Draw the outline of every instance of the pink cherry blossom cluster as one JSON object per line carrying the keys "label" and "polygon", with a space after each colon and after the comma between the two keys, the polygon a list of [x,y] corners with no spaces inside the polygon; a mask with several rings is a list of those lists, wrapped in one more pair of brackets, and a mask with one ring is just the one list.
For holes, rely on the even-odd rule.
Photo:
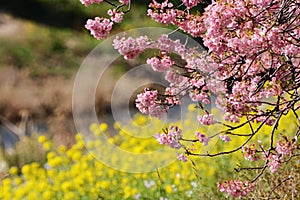
{"label": "pink cherry blossom cluster", "polygon": [[257,153],[257,149],[255,145],[256,144],[251,144],[248,146],[243,146],[242,149],[242,153],[245,159],[251,161],[255,161],[259,160],[259,157]]}
{"label": "pink cherry blossom cluster", "polygon": [[183,153],[177,153],[177,158],[178,160],[183,162],[187,162],[187,156]]}
{"label": "pink cherry blossom cluster", "polygon": [[[160,23],[162,23],[166,25],[172,24],[177,26],[182,30],[186,32],[195,37],[199,37],[205,30],[203,26],[202,25],[202,19],[200,16],[192,14],[189,13],[179,9],[175,9],[172,3],[168,2],[168,0],[166,0],[162,3],[158,3],[157,1],[153,0],[153,2],[149,4],[148,14],[151,18]],[[196,0],[183,0],[184,5],[187,6],[188,9],[195,6],[200,2]]]}
{"label": "pink cherry blossom cluster", "polygon": [[[196,70],[200,67],[199,63],[204,60],[204,56],[198,54],[198,52],[194,49],[190,49],[181,44],[179,40],[172,41],[167,35],[163,35],[156,40],[152,40],[145,36],[142,36],[135,39],[131,37],[118,37],[113,41],[113,45],[125,59],[132,59],[148,49],[157,49],[161,50],[161,56],[157,56],[147,59],[147,63],[150,64],[155,71],[166,72],[165,79],[170,82],[170,86],[166,88],[165,93],[161,95],[161,101],[155,102],[164,105],[172,106],[180,104],[180,97],[184,96],[188,92],[189,92],[191,99],[196,102],[201,102],[208,105],[210,103],[208,91],[210,87],[206,85],[206,80],[202,75],[198,74]],[[172,66],[176,63],[170,57],[169,53],[175,53],[188,62],[185,69],[189,73],[195,72],[189,77],[183,76],[178,71],[178,66]],[[203,116],[203,123],[207,124],[213,124],[213,116],[208,114]],[[215,88],[215,84],[211,86]]]}
{"label": "pink cherry blossom cluster", "polygon": [[165,79],[170,83],[171,87],[174,86],[178,86],[180,88],[184,88],[182,87],[188,83],[188,78],[180,75],[174,71],[173,70],[169,70],[166,72]]}
{"label": "pink cherry blossom cluster", "polygon": [[174,63],[174,61],[164,52],[162,52],[162,56],[160,57],[154,57],[147,59],[147,64],[150,64],[152,67],[154,71],[163,72],[164,72],[170,69],[170,68]]}
{"label": "pink cherry blossom cluster", "polygon": [[148,41],[149,40],[148,37],[144,36],[142,36],[136,39],[129,37],[126,40],[126,36],[122,37],[117,36],[113,41],[113,44],[114,48],[118,50],[120,54],[124,56],[124,58],[128,60],[131,59],[135,58],[138,56],[148,48],[149,48]]}
{"label": "pink cherry blossom cluster", "polygon": [[118,1],[124,5],[128,5],[131,1],[132,0],[120,0]]}
{"label": "pink cherry blossom cluster", "polygon": [[189,9],[197,5],[200,1],[198,0],[181,0],[188,9]]}
{"label": "pink cherry blossom cluster", "polygon": [[[147,63],[150,64],[155,71],[166,72],[166,80],[170,81],[170,86],[166,88],[165,93],[161,95],[161,101],[156,101],[154,102],[161,105],[157,105],[157,108],[162,106],[166,109],[170,108],[167,106],[172,106],[180,104],[180,97],[186,94],[187,91],[189,91],[192,98],[195,102],[201,101],[206,104],[210,103],[208,93],[207,95],[208,88],[205,84],[205,81],[203,77],[198,75],[191,76],[190,78],[182,76],[177,70],[173,68],[174,62],[169,55],[171,53],[175,53],[179,55],[187,60],[189,69],[186,70],[191,71],[195,71],[196,66],[195,58],[199,59],[198,63],[203,58],[189,55],[190,54],[196,55],[196,51],[188,48],[181,44],[179,40],[172,41],[174,40],[169,39],[167,35],[163,35],[156,40],[152,40],[145,36],[142,36],[135,39],[131,37],[116,37],[113,42],[114,48],[118,50],[120,54],[124,56],[125,59],[132,59],[136,57],[141,53],[149,49],[161,49],[161,56],[156,56],[147,60]],[[204,115],[203,121],[207,121],[203,123],[214,123],[210,119],[211,115],[207,120]],[[158,116],[162,116],[163,112],[161,115],[155,115]]]}
{"label": "pink cherry blossom cluster", "polygon": [[180,90],[179,92],[176,88],[168,87],[165,90],[165,100],[166,104],[171,106],[180,105],[181,101],[180,103]]}
{"label": "pink cherry blossom cluster", "polygon": [[166,25],[168,25],[173,21],[175,20],[178,14],[176,10],[170,8],[174,7],[173,6],[173,4],[168,2],[168,0],[167,0],[162,3],[158,3],[157,1],[153,0],[153,2],[149,4],[148,15],[152,17],[151,18],[155,19],[157,22],[162,23]]}
{"label": "pink cherry blossom cluster", "polygon": [[108,36],[112,28],[113,24],[109,19],[97,17],[94,20],[90,19],[87,21],[86,26],[85,24],[86,29],[90,30],[91,34],[97,39],[99,40],[104,38]]}
{"label": "pink cherry blossom cluster", "polygon": [[86,6],[88,6],[94,3],[98,3],[98,4],[102,2],[104,0],[80,0],[80,2]]}
{"label": "pink cherry blossom cluster", "polygon": [[[202,36],[205,44],[209,49],[219,66],[216,76],[226,81],[227,92],[223,105],[229,113],[236,113],[238,117],[250,112],[257,112],[258,103],[253,103],[272,96],[281,96],[284,102],[284,91],[294,87],[283,80],[292,80],[292,75],[286,68],[297,71],[300,50],[299,43],[299,28],[297,28],[300,21],[298,16],[300,12],[299,5],[294,1],[282,3],[282,1],[253,1],[255,0],[245,1],[240,0],[238,1],[215,1],[205,9],[203,16],[203,25],[207,31]],[[267,124],[273,125],[272,118],[268,118]],[[287,13],[279,17],[278,13],[283,12]],[[286,62],[288,57],[291,62]],[[296,82],[288,82],[292,84]],[[293,49],[293,52],[288,50]]]}
{"label": "pink cherry blossom cluster", "polygon": [[274,153],[270,153],[267,159],[268,161],[268,166],[271,172],[274,173],[276,172],[281,165],[281,164],[284,160],[282,156],[279,155]]}
{"label": "pink cherry blossom cluster", "polygon": [[116,10],[118,9],[112,9],[114,10],[109,9],[108,12],[107,12],[110,17],[111,17],[111,21],[112,21],[116,23],[121,23],[123,19],[124,12],[120,12]]}
{"label": "pink cherry blossom cluster", "polygon": [[290,140],[286,137],[282,135],[281,135],[280,139],[276,142],[276,147],[275,149],[277,153],[283,156],[291,155],[296,148],[297,148],[296,144],[296,140]]}
{"label": "pink cherry blossom cluster", "polygon": [[[267,165],[272,173],[275,173],[279,168],[284,161],[285,157],[290,156],[294,153],[292,152],[297,148],[296,144],[296,140],[290,140],[286,137],[282,135],[281,136],[278,141],[277,139],[275,150],[276,151],[270,150],[272,151],[265,150],[260,141],[259,140],[261,150],[260,153],[262,153],[262,158],[267,161]],[[242,153],[245,159],[252,161],[256,161],[260,159],[259,155],[259,152],[256,147],[255,144],[251,144],[248,146],[243,146],[242,149]]]}
{"label": "pink cherry blossom cluster", "polygon": [[280,139],[276,142],[276,145],[275,152],[272,152],[268,155],[264,154],[264,159],[267,159],[268,161],[268,166],[271,172],[274,173],[275,173],[284,161],[285,157],[291,156],[293,152],[297,147],[295,141],[296,140],[290,140],[286,137],[282,135],[281,135]]}
{"label": "pink cherry blossom cluster", "polygon": [[[86,29],[90,30],[91,34],[94,37],[99,40],[100,40],[107,37],[112,29],[114,23],[121,23],[123,19],[124,12],[120,10],[121,7],[130,3],[130,0],[120,0],[118,1],[122,4],[119,6],[115,6],[116,8],[107,10],[107,13],[110,18],[110,19],[102,17],[97,17],[96,16],[94,20],[88,18],[86,25],[85,24]],[[94,3],[100,3],[104,1],[102,0],[80,0],[80,2],[86,6],[88,6]],[[112,2],[111,5],[114,5]]]}
{"label": "pink cherry blossom cluster", "polygon": [[159,100],[158,95],[158,91],[156,90],[150,90],[147,88],[146,88],[143,93],[137,95],[136,103],[136,107],[144,114],[149,114],[152,116],[156,117],[160,117],[165,113],[166,113],[167,106],[160,105],[161,100]]}
{"label": "pink cherry blossom cluster", "polygon": [[249,193],[253,191],[254,187],[254,183],[251,183],[247,181],[243,181],[238,179],[236,180],[232,180],[226,181],[223,183],[218,183],[217,185],[219,189],[221,192],[225,192],[228,195],[230,195],[235,198],[239,197],[243,197],[248,195]]}
{"label": "pink cherry blossom cluster", "polygon": [[214,116],[212,114],[206,113],[205,114],[201,116],[200,114],[197,118],[199,122],[203,125],[211,125],[215,123],[214,118]]}
{"label": "pink cherry blossom cluster", "polygon": [[222,135],[218,136],[221,137],[219,138],[225,142],[230,142],[231,140],[231,138],[227,135]]}
{"label": "pink cherry blossom cluster", "polygon": [[197,133],[195,134],[198,139],[199,139],[200,143],[202,143],[205,147],[207,145],[210,140],[210,138],[209,138],[204,134],[199,132],[195,132]]}
{"label": "pink cherry blossom cluster", "polygon": [[[180,129],[176,126],[171,126],[167,132],[160,134],[155,135],[155,136],[160,144],[165,145],[167,145],[171,147],[172,148],[176,149],[180,149],[182,146],[181,142],[180,144],[180,139],[182,139],[182,130]],[[184,155],[179,154],[181,155],[179,156],[178,157],[182,160],[184,160]]]}

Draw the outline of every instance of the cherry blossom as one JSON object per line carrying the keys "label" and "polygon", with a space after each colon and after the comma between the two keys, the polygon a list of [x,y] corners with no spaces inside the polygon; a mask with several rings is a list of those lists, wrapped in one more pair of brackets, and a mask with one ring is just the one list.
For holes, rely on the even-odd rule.
{"label": "cherry blossom", "polygon": [[187,162],[187,156],[186,155],[182,153],[178,153],[177,158],[179,160],[183,162]]}
{"label": "cherry blossom", "polygon": [[[168,132],[167,133],[157,134],[155,136],[160,144],[167,145],[168,145],[172,148],[176,149],[180,149],[182,146],[181,142],[180,144],[180,140],[182,137],[182,130],[180,129],[176,126],[171,126],[168,130]],[[179,157],[182,159],[184,159],[184,157],[182,156]]]}
{"label": "cherry blossom", "polygon": [[[207,1],[187,0],[176,1],[166,0],[159,2],[153,0],[148,7],[147,15],[157,22],[167,26],[171,25],[195,39],[200,39],[207,50],[204,52],[179,40],[174,40],[167,34],[162,34],[157,40],[143,36],[134,38],[130,36],[117,36],[112,43],[114,47],[126,60],[134,59],[147,50],[155,50],[156,55],[147,59],[147,63],[151,65],[154,71],[165,73],[165,79],[170,83],[160,95],[157,90],[145,89],[143,93],[137,95],[136,106],[142,113],[161,118],[172,107],[180,104],[183,96],[188,95],[191,100],[196,103],[202,114],[196,117],[200,126],[223,125],[227,131],[218,132],[209,136],[199,132],[195,133],[197,139],[184,139],[184,134],[178,126],[173,126],[159,134],[155,135],[159,143],[178,150],[183,148],[187,151],[183,153],[177,152],[177,158],[185,163],[188,156],[217,156],[241,150],[245,159],[251,161],[264,160],[263,169],[268,168],[273,174],[280,168],[281,164],[293,156],[298,149],[296,144],[299,133],[295,133],[295,139],[290,140],[284,135],[280,136],[279,140],[275,140],[282,117],[292,112],[298,120],[298,112],[300,105],[300,45],[299,41],[300,7],[299,0],[264,0],[229,0],[211,1],[205,8],[203,13],[199,12],[197,5]],[[120,4],[107,12],[111,19],[99,18],[89,21],[86,26],[94,37],[100,39],[108,35],[114,23],[120,23],[126,13],[122,6],[129,4],[130,0],[119,0]],[[201,154],[195,150],[186,149],[181,141],[196,143],[199,142],[206,146],[210,140],[217,136],[226,143],[235,137],[245,137],[245,142],[238,147],[227,152]],[[244,197],[254,189],[254,183],[237,179],[218,184],[220,191],[235,197]],[[260,135],[261,129],[264,125],[271,126],[269,146],[265,148],[259,141],[259,149],[252,143],[254,136]],[[215,121],[216,116],[208,108],[214,104],[224,115],[224,123]],[[242,133],[238,131],[249,125],[251,133]],[[80,1],[87,6],[93,3],[98,3],[102,1]]]}
{"label": "cherry blossom", "polygon": [[118,50],[120,54],[124,56],[124,58],[128,60],[131,59],[136,58],[141,53],[147,49],[148,47],[147,48],[148,42],[147,44],[148,39],[146,36],[142,36],[136,39],[135,39],[131,37],[126,38],[124,35],[124,37],[120,37],[118,36],[113,40],[113,44],[114,48]]}
{"label": "cherry blossom", "polygon": [[147,64],[150,64],[154,70],[154,71],[163,72],[169,70],[170,68],[174,63],[175,62],[171,60],[171,58],[164,53],[163,53],[161,58],[157,57],[155,57],[147,59]]}
{"label": "cherry blossom", "polygon": [[191,8],[195,6],[199,3],[199,0],[181,0],[187,8]]}
{"label": "cherry blossom", "polygon": [[206,135],[202,133],[198,132],[195,133],[197,134],[195,134],[197,138],[198,138],[201,143],[203,143],[204,146],[206,146],[210,140],[210,138],[206,137]]}
{"label": "cherry blossom", "polygon": [[94,3],[98,3],[98,4],[102,2],[104,0],[80,0],[80,2],[86,6],[88,6]]}
{"label": "cherry blossom", "polygon": [[268,161],[268,166],[271,172],[274,173],[276,172],[281,165],[281,164],[283,161],[283,157],[280,156],[276,154],[271,153],[268,157],[267,159]]}
{"label": "cherry blossom", "polygon": [[257,150],[255,144],[252,144],[248,146],[243,146],[242,149],[242,153],[245,159],[251,161],[257,161],[259,158],[257,152]]}
{"label": "cherry blossom", "polygon": [[224,141],[225,142],[230,142],[231,140],[231,138],[227,135],[220,135],[220,139]]}
{"label": "cherry blossom", "polygon": [[136,107],[144,114],[149,114],[152,116],[157,117],[161,117],[161,116],[168,111],[166,111],[168,107],[160,105],[161,100],[158,99],[158,91],[156,90],[149,90],[147,87],[144,91],[144,93],[141,93],[137,95],[136,103]]}
{"label": "cherry blossom", "polygon": [[111,17],[111,21],[115,22],[116,23],[120,23],[122,22],[124,13],[123,12],[119,12],[115,9],[111,10],[110,8],[107,13]]}
{"label": "cherry blossom", "polygon": [[218,183],[217,185],[219,189],[221,192],[225,192],[228,195],[230,195],[235,198],[237,197],[241,197],[248,196],[246,195],[253,191],[254,187],[254,184],[247,181],[243,181],[238,179],[236,180],[232,180],[226,181],[223,183]]}
{"label": "cherry blossom", "polygon": [[197,118],[200,123],[204,125],[210,125],[215,123],[214,118],[215,117],[211,114],[205,113],[207,114],[201,115],[203,116],[199,115],[198,117],[199,118]]}
{"label": "cherry blossom", "polygon": [[95,38],[99,40],[104,38],[108,36],[112,28],[113,24],[109,19],[97,17],[96,16],[95,20],[89,19],[85,25],[86,29],[90,30],[91,33]]}
{"label": "cherry blossom", "polygon": [[276,143],[276,151],[283,156],[291,155],[294,149],[295,151],[296,147],[295,141],[291,140],[288,140],[288,138],[281,136],[281,137]]}
{"label": "cherry blossom", "polygon": [[131,0],[119,0],[119,2],[125,5],[129,4]]}

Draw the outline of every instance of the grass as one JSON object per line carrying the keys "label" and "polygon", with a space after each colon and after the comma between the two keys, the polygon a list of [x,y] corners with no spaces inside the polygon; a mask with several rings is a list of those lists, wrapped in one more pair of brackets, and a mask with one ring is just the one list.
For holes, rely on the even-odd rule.
{"label": "grass", "polygon": [[97,41],[84,34],[67,30],[62,30],[55,28],[51,28],[43,26],[27,21],[25,21],[24,32],[22,38],[0,38],[0,53],[2,54],[2,58],[0,67],[11,66],[21,70],[27,69],[30,73],[29,76],[32,78],[36,78],[48,76],[62,76],[67,78],[73,75],[79,67],[83,59],[93,47],[97,45]]}

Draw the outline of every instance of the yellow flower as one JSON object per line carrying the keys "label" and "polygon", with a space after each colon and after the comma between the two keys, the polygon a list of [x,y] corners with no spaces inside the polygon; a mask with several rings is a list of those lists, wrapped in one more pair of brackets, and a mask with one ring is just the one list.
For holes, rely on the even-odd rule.
{"label": "yellow flower", "polygon": [[75,162],[80,160],[81,156],[82,155],[80,151],[75,151],[72,155],[72,160],[75,161]]}
{"label": "yellow flower", "polygon": [[31,170],[29,165],[27,164],[23,166],[21,171],[23,171],[21,172],[25,175],[30,174]]}
{"label": "yellow flower", "polygon": [[38,199],[38,192],[36,191],[32,191],[28,193],[27,199]]}
{"label": "yellow flower", "polygon": [[47,153],[47,158],[48,160],[53,159],[56,155],[56,153],[52,151],[51,151]]}
{"label": "yellow flower", "polygon": [[63,145],[61,145],[58,147],[58,151],[63,154],[64,153],[66,152],[66,147]]}
{"label": "yellow flower", "polygon": [[171,185],[167,185],[165,188],[166,193],[171,194],[173,191],[173,189]]}
{"label": "yellow flower", "polygon": [[39,143],[43,143],[47,141],[45,140],[47,140],[45,135],[42,135],[38,137],[38,141]]}
{"label": "yellow flower", "polygon": [[105,123],[101,123],[99,126],[100,130],[104,132],[108,129],[108,125]]}
{"label": "yellow flower", "polygon": [[59,156],[53,158],[49,160],[48,159],[48,164],[52,167],[56,167],[60,165],[62,162],[63,161],[61,157]]}
{"label": "yellow flower", "polygon": [[52,192],[51,192],[48,190],[47,190],[43,192],[42,197],[43,200],[48,200],[52,199]]}
{"label": "yellow flower", "polygon": [[72,183],[68,181],[64,182],[61,184],[62,191],[63,190],[65,192],[66,192],[70,191],[72,187]]}
{"label": "yellow flower", "polygon": [[120,130],[120,123],[119,122],[115,122],[114,125],[114,129],[116,130]]}
{"label": "yellow flower", "polygon": [[124,197],[125,199],[130,197],[132,195],[131,188],[128,186],[127,185],[124,189]]}
{"label": "yellow flower", "polygon": [[92,131],[93,132],[98,129],[98,125],[96,123],[92,123],[94,124],[91,124],[89,128],[91,132]]}
{"label": "yellow flower", "polygon": [[101,130],[97,128],[97,130],[96,128],[93,132],[95,136],[99,136],[103,133],[102,132]]}
{"label": "yellow flower", "polygon": [[15,185],[19,185],[23,182],[22,178],[18,177],[17,176],[14,180]]}
{"label": "yellow flower", "polygon": [[108,189],[110,185],[110,183],[109,182],[105,180],[106,181],[101,181],[101,187],[104,189]]}
{"label": "yellow flower", "polygon": [[49,141],[47,141],[43,143],[43,148],[47,151],[49,151],[51,149],[52,145],[53,144]]}
{"label": "yellow flower", "polygon": [[12,166],[9,170],[10,175],[13,176],[17,174],[18,172],[18,168],[13,166],[13,168]]}
{"label": "yellow flower", "polygon": [[83,138],[82,134],[79,133],[75,135],[75,139],[78,141],[82,141],[83,139]]}
{"label": "yellow flower", "polygon": [[76,195],[72,192],[68,192],[66,193],[65,194],[63,200],[71,200],[75,199]]}
{"label": "yellow flower", "polygon": [[7,178],[2,181],[3,186],[10,186],[12,182],[11,179]]}

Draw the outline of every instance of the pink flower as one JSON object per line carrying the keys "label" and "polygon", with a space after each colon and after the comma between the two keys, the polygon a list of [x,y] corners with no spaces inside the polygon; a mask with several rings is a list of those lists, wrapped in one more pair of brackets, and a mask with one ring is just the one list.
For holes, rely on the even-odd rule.
{"label": "pink flower", "polygon": [[161,58],[155,57],[148,59],[147,60],[147,64],[150,64],[154,70],[154,71],[163,72],[168,70],[174,63],[174,61],[172,61],[170,57],[165,54],[163,54]]}
{"label": "pink flower", "polygon": [[228,195],[230,195],[235,198],[238,197],[242,197],[246,196],[251,192],[253,191],[254,187],[254,183],[251,183],[247,181],[235,180],[228,180],[230,181],[226,181],[223,183],[217,183],[217,185],[219,189],[221,192],[225,192]]}
{"label": "pink flower", "polygon": [[166,109],[169,107],[160,105],[161,101],[161,100],[158,99],[158,94],[157,90],[152,90],[152,91],[147,88],[146,88],[143,93],[137,95],[136,104],[136,106],[141,112],[145,114],[149,114],[152,116],[156,117],[160,117],[166,113],[167,113]]}
{"label": "pink flower", "polygon": [[104,0],[80,0],[80,2],[86,6],[88,6],[94,3],[98,3],[98,4],[102,2]]}
{"label": "pink flower", "polygon": [[163,145],[167,145],[171,147],[172,148],[176,149],[180,149],[182,146],[181,142],[180,144],[180,140],[182,137],[182,130],[180,129],[176,126],[171,126],[168,131],[167,133],[157,134],[154,136],[156,137],[158,142]]}
{"label": "pink flower", "polygon": [[281,157],[278,155],[271,153],[268,157],[268,166],[271,172],[274,173],[276,172],[281,165],[281,164],[283,161],[283,157]]}
{"label": "pink flower", "polygon": [[187,162],[187,156],[183,153],[178,153],[177,158],[179,160],[183,162]]}
{"label": "pink flower", "polygon": [[125,5],[128,5],[129,4],[131,0],[119,0],[119,2]]}
{"label": "pink flower", "polygon": [[254,144],[249,145],[251,146],[243,146],[242,149],[242,153],[244,157],[246,160],[255,161],[259,159],[258,155],[256,154],[257,152],[257,150]]}
{"label": "pink flower", "polygon": [[115,9],[111,10],[110,8],[107,13],[111,17],[111,21],[115,22],[116,23],[120,23],[122,22],[124,13],[123,12],[119,12]]}
{"label": "pink flower", "polygon": [[188,9],[193,7],[197,5],[199,2],[199,0],[181,0]]}
{"label": "pink flower", "polygon": [[172,21],[176,19],[177,15],[177,13],[175,9],[171,9],[173,6],[173,4],[168,2],[168,0],[162,3],[159,3],[154,0],[153,1],[153,2],[149,4],[148,14],[146,14],[156,21],[162,23],[166,25],[169,25]]}
{"label": "pink flower", "polygon": [[296,149],[296,146],[295,141],[291,141],[286,138],[286,137],[281,136],[280,141],[279,139],[276,143],[276,148],[275,150],[280,154],[283,156],[291,155],[294,149]]}
{"label": "pink flower", "polygon": [[109,19],[97,17],[93,20],[89,19],[87,22],[85,26],[91,33],[95,38],[99,40],[103,38],[107,37],[111,30],[113,25],[113,21],[112,23]]}
{"label": "pink flower", "polygon": [[121,55],[124,55],[125,60],[129,60],[137,57],[137,56],[148,48],[148,40],[147,36],[140,36],[139,38],[135,39],[131,37],[126,38],[117,36],[113,41],[113,44],[114,48],[118,50]]}
{"label": "pink flower", "polygon": [[207,114],[205,114],[202,116],[199,115],[197,118],[200,123],[204,125],[211,125],[215,123],[214,118],[213,120],[213,115],[211,114],[205,113]]}
{"label": "pink flower", "polygon": [[180,75],[176,74],[177,73],[171,70],[168,70],[166,73],[165,78],[168,82],[174,85],[185,85],[187,83],[188,79],[187,77],[184,77]]}
{"label": "pink flower", "polygon": [[206,146],[210,140],[210,138],[207,138],[206,135],[199,132],[196,132],[196,136],[199,140],[202,144],[203,143],[204,146]]}
{"label": "pink flower", "polygon": [[206,104],[209,104],[210,102],[208,98],[209,98],[207,93],[202,91],[200,91],[197,89],[193,90],[191,90],[189,94],[190,97],[192,101],[197,102],[201,101]]}
{"label": "pink flower", "polygon": [[179,105],[181,103],[179,97],[179,93],[178,89],[174,88],[169,88],[169,87],[165,89],[166,100],[165,100],[167,104],[172,106],[177,105]]}
{"label": "pink flower", "polygon": [[220,139],[224,141],[225,142],[230,142],[231,140],[231,138],[227,135],[220,135]]}
{"label": "pink flower", "polygon": [[166,134],[164,133],[162,134],[156,134],[155,137],[157,140],[161,145],[168,144],[168,138]]}

